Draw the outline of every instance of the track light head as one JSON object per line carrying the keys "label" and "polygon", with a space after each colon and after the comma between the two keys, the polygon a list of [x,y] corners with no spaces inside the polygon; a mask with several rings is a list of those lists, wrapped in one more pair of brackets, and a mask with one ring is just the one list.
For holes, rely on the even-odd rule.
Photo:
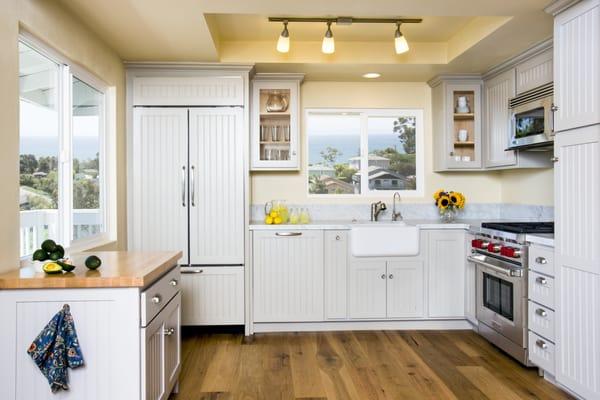
{"label": "track light head", "polygon": [[325,54],[333,54],[335,51],[335,44],[332,31],[331,30],[331,21],[327,21],[327,30],[323,39],[322,46],[322,52]]}
{"label": "track light head", "polygon": [[409,48],[408,44],[403,34],[401,33],[400,28],[401,22],[397,22],[397,28],[395,32],[394,45],[395,43],[395,50],[396,54],[401,54],[406,52],[410,49]]}
{"label": "track light head", "polygon": [[285,53],[289,52],[290,43],[289,34],[288,27],[287,29],[288,22],[286,19],[284,22],[283,20],[284,28],[279,37],[276,48],[277,48],[277,51],[281,53]]}

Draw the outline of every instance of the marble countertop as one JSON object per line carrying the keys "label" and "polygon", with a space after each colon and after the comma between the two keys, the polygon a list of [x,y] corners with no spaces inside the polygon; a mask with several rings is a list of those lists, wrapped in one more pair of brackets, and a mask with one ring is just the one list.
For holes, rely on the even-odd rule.
{"label": "marble countertop", "polygon": [[554,247],[554,234],[526,234],[526,241],[532,244],[537,244],[552,247]]}
{"label": "marble countertop", "polygon": [[[252,230],[349,230],[355,227],[359,226],[395,224],[395,222],[387,221],[380,221],[376,222],[366,221],[329,221],[316,221],[309,224],[298,224],[294,225],[290,224],[268,225],[260,221],[254,221],[250,223],[249,229]],[[422,229],[462,229],[466,230],[472,227],[480,227],[481,221],[474,220],[457,220],[451,223],[444,223],[434,220],[403,220],[407,225],[416,226]]]}
{"label": "marble countertop", "polygon": [[[110,252],[81,253],[74,254],[70,258],[76,268],[71,273],[47,274],[42,271],[43,262],[35,262],[30,266],[0,274],[0,289],[37,289],[60,288],[100,288],[147,287],[158,279],[173,267],[182,256],[182,252],[152,252],[130,251]],[[84,266],[85,259],[92,254],[97,255],[102,261],[102,265],[97,270],[90,270]]]}

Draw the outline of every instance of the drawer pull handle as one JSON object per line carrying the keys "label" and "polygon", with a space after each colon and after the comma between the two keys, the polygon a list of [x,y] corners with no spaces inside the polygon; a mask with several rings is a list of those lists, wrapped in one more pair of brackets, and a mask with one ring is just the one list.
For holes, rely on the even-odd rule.
{"label": "drawer pull handle", "polygon": [[163,298],[159,295],[155,295],[155,296],[151,298],[152,303],[157,304],[161,303],[162,299]]}
{"label": "drawer pull handle", "polygon": [[547,279],[543,277],[537,277],[536,280],[537,283],[541,285],[547,285]]}
{"label": "drawer pull handle", "polygon": [[540,308],[539,307],[536,311],[536,314],[540,316],[545,318],[546,316],[547,318],[547,312],[544,310]]}
{"label": "drawer pull handle", "polygon": [[204,272],[203,269],[181,269],[180,273],[181,272],[183,274],[199,274]]}
{"label": "drawer pull handle", "polygon": [[175,329],[173,328],[169,328],[164,330],[164,335],[167,336],[171,336],[175,333]]}
{"label": "drawer pull handle", "polygon": [[178,285],[178,281],[175,279],[173,279],[169,282],[171,286],[176,287]]}
{"label": "drawer pull handle", "polygon": [[302,234],[302,232],[276,232],[276,236],[285,237],[301,236]]}
{"label": "drawer pull handle", "polygon": [[543,257],[537,257],[535,260],[536,263],[542,265],[544,265],[548,263],[547,259]]}
{"label": "drawer pull handle", "polygon": [[548,346],[545,341],[539,339],[537,340],[536,341],[536,345],[540,348],[544,350],[548,348]]}

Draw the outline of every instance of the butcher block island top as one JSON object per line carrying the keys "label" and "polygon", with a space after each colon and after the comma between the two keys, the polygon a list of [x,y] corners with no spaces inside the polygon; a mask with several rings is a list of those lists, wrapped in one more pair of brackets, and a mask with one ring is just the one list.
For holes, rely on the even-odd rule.
{"label": "butcher block island top", "polygon": [[[104,288],[145,287],[150,285],[173,267],[182,256],[182,252],[112,251],[102,251],[100,252],[84,252],[72,254],[70,258],[76,267],[74,271],[68,273],[54,274],[47,274],[42,271],[43,263],[37,262],[32,265],[16,270],[0,274],[0,289],[38,289],[61,288]],[[85,259],[92,254],[98,256],[102,261],[102,265],[97,270],[89,270],[84,263]]]}

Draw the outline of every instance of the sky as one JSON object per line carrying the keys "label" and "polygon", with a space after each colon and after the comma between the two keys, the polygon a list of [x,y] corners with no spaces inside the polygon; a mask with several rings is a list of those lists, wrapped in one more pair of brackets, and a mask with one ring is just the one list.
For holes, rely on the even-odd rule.
{"label": "sky", "polygon": [[[31,137],[58,137],[58,119],[57,112],[51,109],[29,102],[20,100],[20,135]],[[73,131],[74,135],[91,137],[98,136],[98,116],[77,116],[73,118]]]}

